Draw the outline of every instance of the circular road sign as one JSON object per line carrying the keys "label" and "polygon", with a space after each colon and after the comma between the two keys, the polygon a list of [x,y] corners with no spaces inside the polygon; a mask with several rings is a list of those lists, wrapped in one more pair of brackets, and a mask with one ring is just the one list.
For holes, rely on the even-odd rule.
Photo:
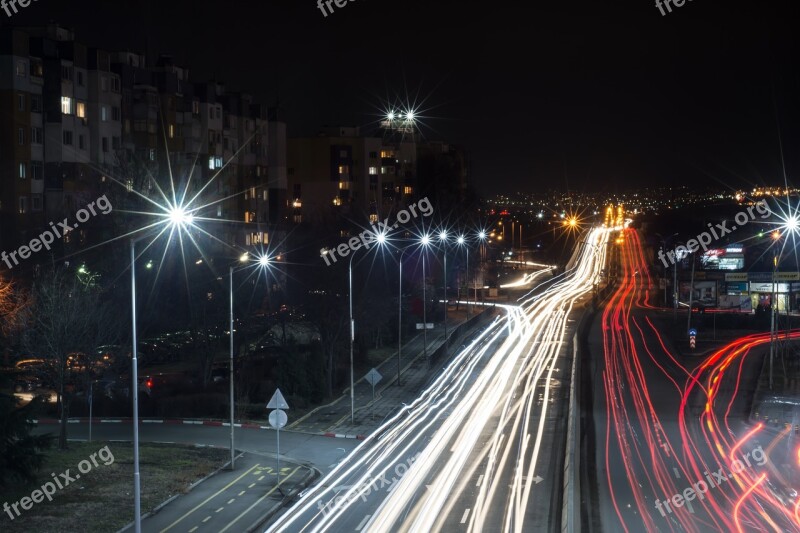
{"label": "circular road sign", "polygon": [[270,412],[269,417],[269,422],[272,427],[276,429],[280,429],[284,427],[288,421],[288,417],[284,411],[279,409],[277,409]]}

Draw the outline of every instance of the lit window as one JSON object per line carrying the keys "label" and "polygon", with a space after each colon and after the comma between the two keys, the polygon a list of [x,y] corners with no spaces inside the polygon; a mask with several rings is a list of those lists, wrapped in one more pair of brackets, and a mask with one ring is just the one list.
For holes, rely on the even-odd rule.
{"label": "lit window", "polygon": [[170,139],[174,138],[175,130],[175,126],[172,124],[170,124],[168,128],[169,137]]}
{"label": "lit window", "polygon": [[388,150],[382,150],[381,153],[381,158],[393,158],[394,156],[394,151]]}
{"label": "lit window", "polygon": [[341,206],[342,202],[340,197],[335,197],[333,200],[333,205],[336,206]]}
{"label": "lit window", "polygon": [[413,193],[413,187],[409,186],[405,186],[404,189],[404,194],[407,195],[412,195]]}
{"label": "lit window", "polygon": [[381,174],[385,175],[389,172],[387,172],[387,167],[381,167]]}
{"label": "lit window", "polygon": [[340,175],[345,175],[349,174],[349,166],[347,165],[339,165],[338,169]]}
{"label": "lit window", "polygon": [[61,96],[61,110],[63,114],[72,114],[72,98],[65,96]]}
{"label": "lit window", "polygon": [[85,107],[85,103],[83,102],[77,102],[76,105],[76,116],[80,118],[85,118],[86,116]]}
{"label": "lit window", "polygon": [[369,175],[377,175],[378,173],[377,167],[372,166],[370,167],[369,168]]}
{"label": "lit window", "polygon": [[343,181],[339,182],[339,189],[342,190],[349,190],[350,188],[350,182],[348,181]]}
{"label": "lit window", "polygon": [[156,157],[156,150],[151,148],[149,151],[149,158],[151,161],[155,161]]}
{"label": "lit window", "polygon": [[215,160],[215,168],[220,169],[218,168],[222,168],[223,164],[223,160],[222,157],[216,157]]}
{"label": "lit window", "polygon": [[369,218],[371,224],[373,224],[378,222],[378,215],[376,214],[371,214]]}
{"label": "lit window", "polygon": [[26,178],[27,174],[27,168],[25,163],[20,163],[19,166],[19,178],[23,179]]}
{"label": "lit window", "polygon": [[104,105],[100,107],[101,115],[101,121],[105,122],[108,121],[108,107]]}
{"label": "lit window", "polygon": [[208,167],[210,170],[214,170],[215,166],[215,159],[212,155],[211,157],[209,157]]}

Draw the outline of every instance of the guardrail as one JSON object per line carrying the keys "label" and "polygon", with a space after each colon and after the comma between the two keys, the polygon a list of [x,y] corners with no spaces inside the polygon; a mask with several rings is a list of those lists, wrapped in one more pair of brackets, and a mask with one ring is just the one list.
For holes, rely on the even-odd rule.
{"label": "guardrail", "polygon": [[453,329],[445,340],[429,357],[429,361],[431,365],[436,363],[448,351],[449,347],[453,344],[455,339],[459,339],[462,335],[495,312],[496,308],[495,304],[487,305],[487,308],[475,316]]}

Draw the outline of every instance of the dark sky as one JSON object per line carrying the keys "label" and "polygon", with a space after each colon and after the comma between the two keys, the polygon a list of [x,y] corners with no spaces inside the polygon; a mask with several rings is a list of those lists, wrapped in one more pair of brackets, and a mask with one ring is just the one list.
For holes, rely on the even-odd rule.
{"label": "dark sky", "polygon": [[0,12],[0,24],[44,24],[51,19],[76,28],[78,40],[107,47],[170,52],[198,78],[217,77],[233,89],[250,91],[271,104],[279,96],[292,134],[312,134],[325,124],[368,125],[376,120],[385,101],[416,100],[424,117],[425,137],[464,145],[470,154],[472,179],[483,193],[529,191],[550,187],[611,191],[646,185],[687,184],[732,187],[782,182],[778,135],[780,125],[790,182],[800,162],[797,154],[800,138],[800,80],[798,76],[795,0],[750,1],[692,0],[663,17],[652,1],[461,2],[449,0],[355,0],[324,18],[314,0],[216,2],[175,0],[39,0],[10,20]]}

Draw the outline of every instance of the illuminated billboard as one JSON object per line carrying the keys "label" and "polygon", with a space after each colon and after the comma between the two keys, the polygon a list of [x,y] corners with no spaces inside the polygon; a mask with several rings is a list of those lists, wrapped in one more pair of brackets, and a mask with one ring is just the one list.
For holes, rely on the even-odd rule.
{"label": "illuminated billboard", "polygon": [[743,245],[733,244],[723,248],[710,249],[703,253],[701,260],[704,270],[740,270],[745,268],[744,253]]}

